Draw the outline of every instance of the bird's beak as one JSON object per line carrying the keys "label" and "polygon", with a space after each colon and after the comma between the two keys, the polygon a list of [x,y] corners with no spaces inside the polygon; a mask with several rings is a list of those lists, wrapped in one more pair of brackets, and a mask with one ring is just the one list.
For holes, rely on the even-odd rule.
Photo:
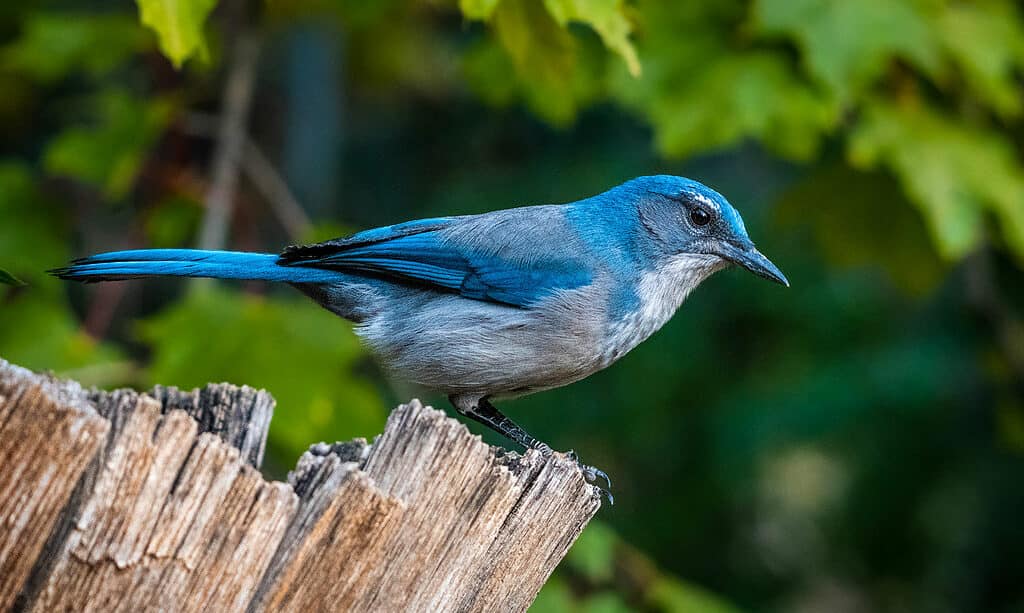
{"label": "bird's beak", "polygon": [[748,270],[757,275],[785,286],[789,287],[789,282],[780,269],[750,243],[743,245],[735,245],[724,241],[718,254],[725,259]]}

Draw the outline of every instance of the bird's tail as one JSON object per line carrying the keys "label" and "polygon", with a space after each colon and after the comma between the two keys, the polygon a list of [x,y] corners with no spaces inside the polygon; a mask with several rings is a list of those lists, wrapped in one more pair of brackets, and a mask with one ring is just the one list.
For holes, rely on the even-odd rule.
{"label": "bird's tail", "polygon": [[338,272],[310,267],[277,265],[277,254],[179,249],[147,249],[103,253],[73,261],[69,266],[49,271],[59,278],[87,282],[94,282],[133,279],[158,276],[172,276],[251,280],[264,280],[297,283],[326,283],[338,280],[342,275]]}

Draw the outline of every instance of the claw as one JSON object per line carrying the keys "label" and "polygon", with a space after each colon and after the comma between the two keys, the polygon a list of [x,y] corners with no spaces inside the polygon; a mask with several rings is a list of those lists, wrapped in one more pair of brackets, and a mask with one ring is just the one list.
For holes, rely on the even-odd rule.
{"label": "claw", "polygon": [[[603,495],[607,497],[610,505],[614,505],[614,499],[610,491],[612,484],[609,476],[602,470],[590,465],[583,464],[574,450],[570,450],[565,454],[571,459],[576,462],[582,472],[587,483],[599,489]],[[603,480],[607,486],[599,485],[598,480]]]}
{"label": "claw", "polygon": [[[580,459],[578,454],[574,450],[570,450],[564,453],[567,458],[576,463],[583,475],[586,482],[599,490],[601,494],[607,498],[610,505],[614,505],[614,499],[610,491],[611,485],[610,477],[602,470],[592,466],[583,463]],[[550,446],[539,442],[533,447],[541,452],[542,456],[546,458],[550,456],[553,452]],[[602,479],[607,486],[602,486],[597,482]]]}
{"label": "claw", "polygon": [[592,466],[587,467],[592,473],[595,480],[599,478],[604,480],[609,491],[612,486],[610,478],[605,472]]}

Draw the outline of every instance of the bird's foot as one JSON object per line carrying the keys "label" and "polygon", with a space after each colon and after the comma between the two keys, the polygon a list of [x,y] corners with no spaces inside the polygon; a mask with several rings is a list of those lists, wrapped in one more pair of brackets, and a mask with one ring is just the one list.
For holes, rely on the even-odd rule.
{"label": "bird's foot", "polygon": [[[575,462],[581,471],[586,482],[596,488],[607,498],[610,505],[614,505],[614,498],[610,491],[611,485],[610,477],[602,470],[590,465],[584,464],[574,450],[570,450],[566,454],[571,460]],[[553,452],[550,446],[543,443],[538,443],[535,448],[546,458],[550,456]],[[598,481],[604,481],[603,485]]]}
{"label": "bird's foot", "polygon": [[569,450],[566,455],[571,459],[576,462],[582,471],[586,480],[592,484],[597,485],[596,481],[601,480],[605,481],[605,486],[609,491],[612,485],[609,476],[602,470],[592,466],[582,463],[578,455],[574,450]]}

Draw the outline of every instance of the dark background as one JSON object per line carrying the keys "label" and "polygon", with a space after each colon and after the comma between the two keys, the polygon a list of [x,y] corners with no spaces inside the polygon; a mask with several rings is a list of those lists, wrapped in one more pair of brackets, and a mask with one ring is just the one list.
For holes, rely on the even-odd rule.
{"label": "dark background", "polygon": [[[100,386],[196,385],[222,380],[268,388],[278,400],[266,470],[281,479],[308,444],[379,433],[390,406],[424,392],[387,380],[344,323],[285,287],[160,279],[85,287],[60,283],[42,273],[74,256],[121,248],[194,246],[207,225],[226,109],[225,82],[253,67],[247,135],[228,225],[213,234],[224,248],[265,251],[419,217],[576,200],[641,174],[678,173],[715,186],[743,213],[751,236],[793,282],[788,291],[740,271],[721,272],[700,288],[666,327],[611,368],[577,384],[502,404],[501,408],[558,449],[572,449],[613,476],[616,506],[604,508],[539,597],[537,611],[1024,611],[1024,300],[1023,19],[1013,3],[894,0],[615,1],[574,4],[557,0],[322,2],[221,3],[181,0],[200,17],[164,16],[154,22],[158,31],[176,18],[197,34],[192,44],[170,42],[139,23],[138,7],[128,1],[6,2],[0,14],[0,266],[27,284],[0,288],[0,357]],[[634,52],[642,72],[629,74]]]}

